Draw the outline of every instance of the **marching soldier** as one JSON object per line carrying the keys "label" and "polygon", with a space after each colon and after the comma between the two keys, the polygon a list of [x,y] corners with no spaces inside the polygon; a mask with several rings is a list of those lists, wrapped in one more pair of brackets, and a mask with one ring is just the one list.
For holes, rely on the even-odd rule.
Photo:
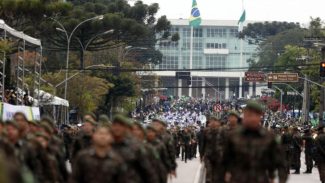
{"label": "marching soldier", "polygon": [[320,179],[322,183],[325,183],[325,148],[325,139],[324,126],[320,126],[318,129],[318,134],[315,140],[315,145],[316,149],[315,156],[316,161],[318,170],[319,170]]}
{"label": "marching soldier", "polygon": [[232,132],[233,131],[238,127],[240,120],[240,115],[235,111],[230,111],[227,118],[227,128],[226,128],[228,132]]}
{"label": "marching soldier", "polygon": [[279,183],[285,183],[287,179],[287,175],[285,171],[285,167],[280,145],[280,140],[276,138],[273,134],[262,127],[262,123],[263,109],[261,105],[253,101],[249,101],[244,110],[244,116],[241,129],[239,128],[232,133],[226,142],[223,162],[226,172],[225,177],[225,181],[229,183],[273,183],[275,178],[275,171],[278,170],[279,174]]}
{"label": "marching soldier", "polygon": [[181,152],[182,162],[183,160],[186,164],[188,159],[191,159],[191,149],[190,151],[191,145],[191,135],[188,128],[185,128],[181,136],[181,144],[182,154]]}
{"label": "marching soldier", "polygon": [[281,137],[281,142],[283,150],[285,154],[286,166],[286,171],[289,175],[290,174],[290,170],[292,161],[292,157],[293,143],[293,137],[290,131],[289,130],[288,126],[285,126],[284,129],[283,133]]}
{"label": "marching soldier", "polygon": [[120,156],[124,159],[127,166],[127,173],[125,177],[128,183],[157,183],[158,181],[157,175],[155,175],[154,171],[150,165],[150,164],[147,152],[144,146],[137,140],[131,136],[132,122],[127,118],[121,115],[116,115],[113,120],[111,128],[115,142],[113,143],[113,147]]}
{"label": "marching soldier", "polygon": [[303,173],[310,174],[312,173],[313,163],[313,151],[312,153],[314,146],[314,137],[313,139],[312,134],[309,128],[304,131],[305,133],[303,137],[304,145],[305,149],[305,153],[306,171]]}
{"label": "marching soldier", "polygon": [[168,171],[170,175],[176,177],[176,169],[177,165],[176,160],[175,150],[172,136],[166,131],[167,126],[165,122],[159,119],[153,119],[151,123],[156,130],[157,132],[157,136],[164,144],[167,150],[169,161],[171,162],[171,166],[169,170]]}
{"label": "marching soldier", "polygon": [[109,127],[105,126],[99,126],[95,131],[92,137],[93,145],[89,148],[81,151],[76,158],[74,162],[71,183],[101,183],[107,182],[122,183],[129,182],[126,175],[128,174],[126,165],[124,161],[112,148],[113,138],[111,133]]}
{"label": "marching soldier", "polygon": [[209,126],[204,133],[204,138],[202,148],[203,157],[207,171],[206,176],[206,183],[222,183],[224,180],[224,172],[222,162],[223,155],[224,139],[225,141],[224,133],[221,127],[221,121],[216,117],[213,116],[209,118]]}
{"label": "marching soldier", "polygon": [[88,116],[89,117],[85,117],[85,120],[82,126],[81,132],[74,141],[72,146],[71,155],[70,161],[73,161],[74,157],[76,157],[76,156],[78,152],[91,146],[91,141],[93,133],[97,124],[96,123],[92,118]]}
{"label": "marching soldier", "polygon": [[159,167],[159,182],[162,183],[167,183],[168,175],[168,170],[172,169],[171,168],[171,163],[169,157],[168,159],[168,154],[165,146],[157,137],[157,131],[150,125],[148,126],[147,127],[147,139],[149,144],[152,145],[152,146],[158,154],[157,155],[159,158],[159,163],[157,167],[158,169]]}
{"label": "marching soldier", "polygon": [[297,127],[294,127],[293,130],[293,146],[292,159],[295,171],[293,174],[300,174],[301,162],[301,154],[303,145],[303,141],[301,136]]}

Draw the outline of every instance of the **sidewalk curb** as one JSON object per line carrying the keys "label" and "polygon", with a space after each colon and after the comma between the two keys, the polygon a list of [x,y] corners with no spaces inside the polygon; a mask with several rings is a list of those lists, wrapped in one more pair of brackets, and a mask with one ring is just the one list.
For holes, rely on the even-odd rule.
{"label": "sidewalk curb", "polygon": [[202,183],[203,181],[203,177],[204,167],[202,162],[200,165],[201,166],[199,166],[195,176],[194,182],[192,183]]}

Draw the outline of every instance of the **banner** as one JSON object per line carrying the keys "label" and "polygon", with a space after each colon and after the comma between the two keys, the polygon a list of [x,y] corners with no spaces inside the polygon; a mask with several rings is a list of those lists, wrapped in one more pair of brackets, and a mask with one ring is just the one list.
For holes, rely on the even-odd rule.
{"label": "banner", "polygon": [[18,112],[20,112],[24,113],[28,120],[40,120],[40,111],[38,107],[21,106],[8,104],[7,103],[3,103],[1,112],[2,114],[2,119],[3,121],[10,120],[12,119],[14,114]]}

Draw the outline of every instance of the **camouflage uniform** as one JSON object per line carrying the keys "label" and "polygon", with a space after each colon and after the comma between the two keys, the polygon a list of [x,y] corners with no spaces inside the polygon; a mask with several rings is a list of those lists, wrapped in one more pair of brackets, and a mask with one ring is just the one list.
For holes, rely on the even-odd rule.
{"label": "camouflage uniform", "polygon": [[325,135],[322,131],[321,134],[320,132],[315,140],[315,148],[316,146],[315,157],[316,161],[320,176],[320,179],[322,183],[325,183],[325,147]]}
{"label": "camouflage uniform", "polygon": [[28,142],[24,147],[23,154],[24,158],[24,162],[25,162],[27,167],[30,169],[34,176],[37,181],[37,182],[48,183],[52,183],[63,182],[63,181],[60,177],[57,163],[55,157],[51,154],[45,149],[37,142],[33,140],[30,141],[32,142]]}
{"label": "camouflage uniform", "polygon": [[175,171],[177,166],[176,160],[175,149],[173,144],[174,144],[172,136],[167,132],[162,133],[164,134],[159,135],[159,139],[163,142],[166,148],[167,152],[168,158],[171,163],[170,170],[169,168],[168,172]]}
{"label": "camouflage uniform", "polygon": [[282,134],[281,139],[282,149],[283,149],[285,157],[286,163],[286,171],[289,175],[290,172],[290,169],[292,161],[292,157],[293,143],[293,138],[292,134],[288,131],[286,131]]}
{"label": "camouflage uniform", "polygon": [[149,163],[148,153],[143,145],[138,141],[129,136],[127,136],[120,142],[115,142],[113,145],[114,150],[120,155],[121,155],[123,159],[124,159],[127,166],[127,175],[125,176],[128,183],[157,183],[158,181],[157,175],[155,173],[151,166],[150,161]]}
{"label": "camouflage uniform", "polygon": [[204,138],[202,146],[202,151],[204,158],[205,165],[207,170],[206,177],[206,182],[209,183],[220,183],[224,181],[224,171],[223,167],[222,162],[224,147],[224,142],[225,138],[223,130],[220,128],[212,129],[214,128],[207,128],[204,133]]}
{"label": "camouflage uniform", "polygon": [[294,166],[295,172],[295,173],[299,174],[300,173],[301,163],[301,150],[302,152],[303,141],[301,135],[296,131],[293,135],[293,144],[292,161]]}
{"label": "camouflage uniform", "polygon": [[71,178],[71,183],[107,183],[111,182],[118,183],[125,183],[130,181],[127,178],[127,168],[125,163],[119,155],[113,151],[109,151],[105,157],[101,157],[97,156],[94,149],[90,148],[82,151],[79,153],[74,162],[72,175]]}
{"label": "camouflage uniform", "polygon": [[78,152],[85,149],[90,147],[91,145],[91,136],[89,136],[83,133],[80,133],[74,140],[71,151],[71,155],[70,160],[73,160],[75,156],[76,157]]}
{"label": "camouflage uniform", "polygon": [[171,169],[171,163],[169,159],[168,160],[168,156],[166,148],[162,142],[157,139],[156,140],[150,141],[148,141],[148,145],[149,143],[152,148],[151,147],[151,151],[155,157],[154,164],[156,165],[159,178],[159,183],[167,183],[168,174],[168,170]]}
{"label": "camouflage uniform", "polygon": [[185,163],[186,163],[188,159],[191,159],[191,149],[190,151],[191,145],[190,146],[191,140],[191,134],[188,132],[183,132],[181,136],[181,138],[182,154],[181,152],[182,162],[184,159]]}
{"label": "camouflage uniform", "polygon": [[303,137],[304,142],[305,146],[305,156],[306,168],[306,172],[304,173],[312,173],[313,163],[313,158],[312,151],[314,147],[314,140],[312,136],[312,135],[309,130],[307,130]]}
{"label": "camouflage uniform", "polygon": [[223,163],[227,172],[231,174],[231,178],[230,183],[267,183],[271,179],[275,179],[275,171],[278,170],[280,183],[286,182],[287,176],[285,169],[285,164],[281,153],[280,140],[277,140],[276,137],[265,129],[261,128],[256,130],[251,130],[243,128],[239,128],[228,138],[226,142]]}

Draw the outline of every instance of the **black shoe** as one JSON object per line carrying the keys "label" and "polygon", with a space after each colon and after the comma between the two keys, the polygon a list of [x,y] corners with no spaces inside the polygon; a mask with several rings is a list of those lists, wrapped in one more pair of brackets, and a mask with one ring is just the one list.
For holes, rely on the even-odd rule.
{"label": "black shoe", "polygon": [[300,174],[300,171],[294,171],[296,172],[292,173],[293,174]]}

